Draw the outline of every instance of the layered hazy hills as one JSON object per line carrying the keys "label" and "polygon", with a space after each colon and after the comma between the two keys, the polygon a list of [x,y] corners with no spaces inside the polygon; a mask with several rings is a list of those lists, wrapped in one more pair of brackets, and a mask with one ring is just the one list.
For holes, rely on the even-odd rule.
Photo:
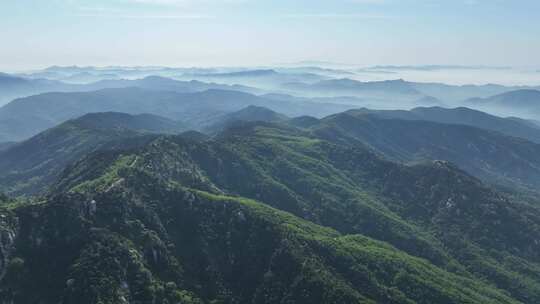
{"label": "layered hazy hills", "polygon": [[[447,106],[470,105],[463,100],[474,98],[486,98],[497,94],[538,89],[537,87],[486,85],[481,86],[471,85],[458,86],[435,83],[422,83],[399,80],[372,81],[364,82],[348,78],[331,78],[325,70],[316,73],[317,69],[289,69],[241,70],[237,71],[209,69],[114,69],[110,68],[102,70],[89,68],[69,67],[59,67],[40,73],[24,75],[28,78],[3,74],[0,78],[0,104],[4,104],[18,97],[23,97],[46,92],[86,92],[112,88],[126,88],[135,87],[149,90],[185,93],[201,92],[207,90],[230,90],[260,95],[270,93],[275,95],[285,93],[299,97],[308,97],[313,101],[329,103],[344,103],[372,108],[387,109],[396,108],[407,109],[419,106]],[[83,83],[70,83],[58,81],[64,77],[50,76],[50,73],[79,78],[96,78],[103,77],[99,81]],[[496,107],[487,106],[481,110],[497,111]],[[34,78],[38,76],[51,78],[49,79]],[[536,113],[528,118],[538,118]],[[522,112],[510,113],[519,116]],[[129,78],[123,80],[119,74]],[[114,74],[108,77],[107,71]],[[350,102],[343,102],[348,98]]]}
{"label": "layered hazy hills", "polygon": [[435,97],[446,102],[453,103],[459,102],[471,98],[483,98],[515,90],[523,89],[527,87],[515,87],[492,84],[480,85],[451,85],[439,83],[410,82],[410,85],[423,94]]}
{"label": "layered hazy hills", "polygon": [[102,79],[95,82],[78,84],[62,82],[57,80],[37,79],[30,79],[14,76],[7,74],[0,74],[0,106],[16,98],[29,96],[47,92],[85,92],[113,88],[125,88],[136,87],[150,90],[167,91],[186,93],[203,91],[212,89],[221,90],[233,90],[243,92],[257,93],[261,90],[240,85],[231,85],[201,82],[196,80],[186,81],[176,80],[164,77],[154,76],[149,76],[139,79]]}
{"label": "layered hazy hills", "polygon": [[110,89],[88,93],[89,92],[63,93],[46,93],[16,100],[0,108],[0,134],[3,141],[16,141],[27,138],[67,120],[78,117],[87,113],[111,111],[134,113],[156,113],[147,108],[153,105],[152,101],[159,100],[171,100],[176,93],[170,92],[148,92],[141,89],[129,88],[131,89]]}
{"label": "layered hazy hills", "polygon": [[223,73],[201,74],[194,74],[197,75],[205,76],[226,77],[246,77],[250,78],[255,77],[265,77],[278,75],[278,74],[275,70],[269,69],[262,69],[260,70],[252,70],[233,72]]}
{"label": "layered hazy hills", "polygon": [[81,91],[89,91],[107,88],[124,88],[135,87],[149,90],[177,92],[182,93],[189,93],[210,90],[232,90],[241,92],[258,93],[260,90],[250,87],[235,84],[231,85],[212,83],[208,83],[195,80],[186,81],[182,81],[164,77],[156,76],[148,76],[142,79],[118,80],[103,80],[93,83],[81,85]]}
{"label": "layered hazy hills", "polygon": [[537,118],[540,114],[540,90],[523,89],[525,90],[520,90],[512,91],[497,95],[485,98],[473,98],[466,101],[466,103],[481,109],[493,109],[500,112],[508,113],[508,115],[515,115],[530,118]]}
{"label": "layered hazy hills", "polygon": [[[133,86],[148,88],[149,83],[155,89],[163,89],[186,92],[192,92],[195,87],[202,86],[206,89],[227,89],[262,94],[264,90],[277,92],[284,90],[294,95],[306,95],[311,97],[350,95],[404,99],[419,95],[433,97],[445,104],[455,105],[469,98],[483,98],[516,90],[530,89],[539,90],[536,86],[506,86],[493,84],[479,85],[451,85],[440,83],[428,83],[393,80],[365,82],[354,80],[358,75],[355,70],[321,68],[316,66],[256,68],[181,68],[146,67],[75,67],[54,67],[17,76],[32,81],[52,80],[56,85],[38,91],[32,90],[31,94],[49,91],[86,91],[107,88]],[[152,80],[144,82],[144,78],[158,80],[158,84],[152,84]],[[10,98],[31,95],[27,93]],[[205,83],[200,81],[221,83]],[[175,82],[173,79],[184,80]]]}
{"label": "layered hazy hills", "polygon": [[14,76],[8,74],[0,73],[0,106],[18,97],[31,95],[41,93],[47,91],[58,90],[63,88],[62,83],[56,81],[41,79],[32,79],[32,80]]}
{"label": "layered hazy hills", "polygon": [[193,79],[203,81],[215,81],[228,84],[240,84],[270,90],[279,89],[283,84],[292,83],[290,82],[312,83],[329,79],[329,77],[323,74],[295,71],[286,71],[278,72],[273,69],[254,69],[252,70],[230,71],[226,72],[210,73],[185,73],[177,77],[184,80]]}
{"label": "layered hazy hills", "polygon": [[58,174],[69,164],[87,154],[100,149],[112,149],[134,145],[147,141],[152,133],[171,134],[177,134],[186,129],[181,124],[162,117],[148,114],[143,114],[134,116],[122,113],[109,112],[88,114],[76,119],[68,121],[45,131],[23,142],[9,146],[0,152],[0,191],[16,195],[31,195],[41,193],[56,179]]}
{"label": "layered hazy hills", "polygon": [[[540,261],[538,244],[540,212],[535,206],[511,201],[449,163],[438,161],[412,166],[404,166],[381,159],[362,143],[333,143],[313,132],[281,124],[258,122],[245,122],[233,126],[213,139],[196,141],[177,136],[160,137],[134,149],[93,154],[80,160],[64,172],[45,204],[15,208],[21,222],[12,257],[17,259],[17,268],[8,272],[1,284],[4,296],[26,301],[39,297],[53,302],[59,298],[115,301],[123,297],[128,300],[160,299],[177,295],[193,301],[252,302],[273,303],[288,299],[296,303],[370,303],[422,303],[535,303],[540,297]],[[45,273],[55,273],[55,278],[33,294],[17,292],[42,280]],[[64,258],[57,263],[42,263],[48,254],[60,253]]]}
{"label": "layered hazy hills", "polygon": [[471,99],[470,102],[489,103],[493,105],[500,106],[514,107],[521,108],[535,106],[540,103],[540,90],[515,90],[517,91],[512,91],[482,99]]}
{"label": "layered hazy hills", "polygon": [[[437,106],[450,107],[463,106],[474,107],[480,110],[507,116],[512,115],[537,119],[539,115],[539,110],[534,108],[536,103],[531,100],[539,101],[534,92],[538,92],[538,87],[490,85],[450,85],[438,83],[431,83],[411,82],[400,79],[396,80],[372,81],[365,82],[347,78],[331,79],[311,83],[307,82],[293,82],[282,85],[282,90],[290,95],[309,97],[313,99],[336,99],[334,103],[349,97],[351,103],[360,106],[379,109],[408,109],[421,106]],[[511,103],[517,104],[517,108],[512,108]]]}
{"label": "layered hazy hills", "polygon": [[432,101],[452,105],[462,104],[464,100],[474,98],[487,98],[496,95],[516,91],[538,90],[538,87],[516,86],[507,86],[491,84],[483,85],[451,85],[440,83],[428,83],[407,81],[400,79],[395,80],[373,81],[364,82],[348,78],[342,78],[340,79],[332,79],[322,80],[318,82],[295,82],[283,84],[283,88],[295,92],[302,92],[310,96],[318,94],[322,96],[350,96],[388,98],[388,102],[396,98],[414,98],[418,99],[418,96],[425,98],[436,98]]}
{"label": "layered hazy hills", "polygon": [[237,111],[250,105],[263,106],[291,117],[302,115],[310,115],[320,117],[350,109],[354,107],[350,105],[280,100],[275,100],[237,91],[221,90],[209,90],[191,93],[182,93],[167,91],[148,90],[139,88],[121,88],[119,89],[107,89],[89,92],[53,93],[47,93],[14,100],[0,109],[0,142],[15,141],[25,139],[69,119],[75,118],[88,113],[113,111],[134,114],[148,113],[165,117],[176,121],[180,121],[190,128],[198,129],[215,119],[232,112]]}
{"label": "layered hazy hills", "polygon": [[335,95],[354,95],[367,93],[394,94],[416,95],[421,94],[408,83],[402,80],[375,81],[371,82],[363,82],[346,78],[341,79],[325,80],[311,84],[301,83],[289,83],[285,85],[285,88],[307,92]]}

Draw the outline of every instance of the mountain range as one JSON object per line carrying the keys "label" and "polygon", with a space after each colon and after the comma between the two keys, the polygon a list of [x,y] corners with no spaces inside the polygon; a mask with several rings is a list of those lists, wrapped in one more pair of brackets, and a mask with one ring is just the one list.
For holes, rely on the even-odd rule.
{"label": "mountain range", "polygon": [[540,304],[540,128],[535,112],[535,87],[461,86],[395,80],[366,82],[355,80],[356,71],[338,67],[331,69],[303,66],[284,68],[242,68],[80,67],[54,67],[18,76],[0,74],[0,95],[18,97],[0,108],[0,304],[108,304],[129,303],[152,304],[329,303],[456,304],[467,303]]}
{"label": "mountain range", "polygon": [[317,103],[306,101],[291,101],[270,99],[242,92],[225,90],[209,90],[191,93],[181,93],[169,91],[150,90],[130,87],[130,88],[105,89],[91,92],[48,93],[17,99],[0,108],[0,142],[19,141],[30,137],[44,130],[67,120],[75,118],[88,113],[113,111],[131,114],[138,114],[147,113],[162,116],[176,121],[180,121],[190,128],[199,129],[212,123],[214,119],[218,119],[224,115],[241,109],[250,105],[263,106],[289,116],[310,115],[320,117],[355,107],[351,105],[324,103]]}
{"label": "mountain range", "polygon": [[[143,114],[134,116],[122,113],[92,113],[63,123],[20,143],[14,144],[0,151],[0,189],[5,193],[17,195],[35,195],[43,192],[58,176],[66,166],[87,154],[100,149],[111,149],[139,144],[152,138],[151,134],[177,134],[184,130],[184,126],[168,119],[148,114]],[[133,139],[131,142],[126,139]]]}
{"label": "mountain range", "polygon": [[[93,152],[68,165],[40,202],[4,202],[0,229],[9,237],[0,246],[3,256],[8,256],[1,268],[0,296],[16,303],[74,301],[81,303],[155,302],[212,303],[273,303],[287,301],[298,303],[533,303],[540,299],[538,227],[540,211],[534,204],[514,201],[444,160],[406,166],[383,159],[363,142],[328,140],[328,134],[280,124],[259,121],[234,124],[210,140],[193,140],[184,136],[159,136],[127,146]],[[323,119],[327,125],[330,120],[344,119],[340,114]],[[33,293],[23,292],[32,286]]]}
{"label": "mountain range", "polygon": [[[240,110],[209,118],[200,130],[208,134],[216,134],[236,125],[240,121],[257,121],[272,122],[306,129],[329,141],[342,144],[355,143],[364,145],[386,158],[397,162],[410,163],[441,159],[453,162],[473,176],[496,185],[517,187],[534,191],[540,184],[540,150],[539,128],[530,125],[529,121],[498,117],[466,108],[447,109],[441,108],[417,108],[410,111],[378,111],[365,109],[351,110],[320,119],[309,116],[291,118],[263,107],[250,105]],[[50,172],[53,178],[68,163],[108,142],[150,133],[177,134],[190,128],[186,125],[167,118],[148,114],[131,115],[120,113],[88,114],[45,131],[18,144],[7,144],[0,152],[4,165],[4,192],[33,194],[41,192],[50,184],[46,183],[33,184],[46,172]],[[22,183],[29,176],[35,177],[32,182]],[[193,135],[202,139],[207,135]],[[25,187],[35,189],[28,192]],[[70,153],[70,158],[62,153]],[[79,149],[77,154],[72,148]],[[50,183],[51,178],[44,178]],[[28,166],[28,160],[33,160]]]}
{"label": "mountain range", "polygon": [[[394,98],[409,99],[411,95],[435,98],[444,104],[455,106],[469,98],[484,98],[516,90],[539,90],[539,86],[507,86],[491,84],[481,85],[451,85],[440,83],[428,83],[394,80],[363,82],[355,79],[359,77],[354,70],[337,69],[328,69],[312,66],[261,68],[173,68],[151,67],[75,67],[53,67],[29,73],[14,75],[3,74],[0,78],[0,88],[4,88],[0,97],[0,103],[5,103],[15,98],[46,92],[57,91],[68,92],[97,90],[107,88],[132,87],[161,90],[172,90],[178,92],[190,92],[217,89],[234,90],[256,94],[273,93],[287,93],[299,96],[317,97],[351,95],[383,98],[388,104]],[[19,87],[15,89],[6,85],[15,79],[20,82]],[[221,83],[208,83],[217,81]]]}
{"label": "mountain range", "polygon": [[540,90],[525,89],[523,90],[516,90],[485,98],[472,98],[467,100],[466,104],[482,109],[493,109],[498,112],[509,113],[506,115],[514,115],[522,117],[535,118],[539,117],[540,113]]}
{"label": "mountain range", "polygon": [[388,159],[406,163],[415,163],[427,160],[443,160],[452,162],[470,174],[490,183],[518,187],[524,187],[535,191],[540,185],[540,144],[515,137],[510,137],[503,134],[465,125],[451,124],[443,124],[429,121],[417,120],[384,119],[371,114],[366,114],[362,111],[352,110],[322,119],[320,123],[309,126],[313,131],[328,140],[345,144],[355,141],[368,146]]}
{"label": "mountain range", "polygon": [[242,92],[257,93],[262,92],[255,88],[239,85],[230,85],[211,83],[206,83],[194,80],[188,81],[181,81],[163,77],[155,76],[149,76],[139,79],[106,79],[95,82],[82,84],[65,83],[57,80],[37,79],[30,79],[4,74],[0,74],[0,105],[5,104],[14,99],[38,94],[48,92],[85,92],[115,88],[129,88],[133,87],[151,90],[162,91],[167,91],[183,93],[191,93],[214,89],[219,90],[232,90]]}
{"label": "mountain range", "polygon": [[410,120],[421,120],[447,124],[465,125],[498,132],[510,136],[522,138],[536,143],[540,143],[539,126],[531,121],[513,117],[504,118],[492,115],[476,110],[464,107],[453,108],[431,107],[420,107],[414,108],[409,111],[399,110],[377,110],[361,109],[356,112],[370,114],[383,118]]}
{"label": "mountain range", "polygon": [[217,119],[207,126],[204,130],[207,133],[213,133],[221,131],[228,128],[229,126],[238,122],[253,121],[276,122],[286,122],[289,118],[284,115],[263,107],[251,105],[238,111],[227,114]]}
{"label": "mountain range", "polygon": [[312,84],[300,83],[298,82],[285,84],[284,87],[290,90],[297,91],[322,94],[327,95],[344,96],[370,94],[368,93],[385,94],[417,95],[421,94],[408,83],[402,80],[372,81],[374,82],[363,82],[346,78],[341,79],[323,80]]}

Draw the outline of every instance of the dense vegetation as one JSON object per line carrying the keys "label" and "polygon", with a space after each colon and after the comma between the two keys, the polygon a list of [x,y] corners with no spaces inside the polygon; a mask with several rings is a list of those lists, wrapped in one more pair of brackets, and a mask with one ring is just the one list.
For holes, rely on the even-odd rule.
{"label": "dense vegetation", "polygon": [[[10,196],[0,195],[0,304],[55,303],[209,303],[540,303],[540,210],[535,187],[540,184],[539,144],[501,134],[534,136],[534,128],[525,121],[506,119],[502,121],[468,110],[416,109],[410,112],[350,111],[320,119],[306,116],[291,119],[265,108],[253,106],[206,121],[207,135],[193,131],[178,134],[186,126],[160,116],[113,113],[90,114],[68,121],[17,144],[9,144],[0,151],[0,191]],[[454,111],[484,118],[481,122],[454,115]],[[438,114],[462,125],[436,123]],[[496,190],[486,182],[498,185]]]}
{"label": "dense vegetation", "polygon": [[70,163],[93,151],[103,148],[111,149],[141,144],[146,142],[153,137],[150,133],[155,132],[167,133],[173,131],[177,125],[161,118],[148,115],[134,116],[117,113],[99,113],[86,115],[80,118],[66,122],[56,127],[45,131],[25,141],[11,146],[0,152],[0,191],[16,195],[34,195],[43,193],[48,186],[55,181],[61,171]]}
{"label": "dense vegetation", "polygon": [[[540,301],[540,209],[526,200],[511,199],[447,162],[435,161],[406,166],[382,159],[360,140],[343,140],[337,128],[326,122],[323,133],[318,119],[302,118],[291,121],[308,129],[279,124],[256,122],[235,123],[212,139],[193,132],[183,135],[123,139],[130,143],[92,151],[69,165],[42,199],[17,202],[4,198],[0,228],[2,232],[0,298],[6,303],[254,303],[535,303]],[[329,135],[331,130],[337,134],[332,141]]]}
{"label": "dense vegetation", "polygon": [[411,120],[407,112],[400,114],[407,119],[386,119],[379,116],[398,115],[394,113],[382,113],[376,114],[364,111],[351,110],[324,118],[316,124],[311,124],[310,129],[318,135],[328,140],[342,144],[356,141],[367,145],[387,158],[397,161],[413,163],[426,160],[447,160],[457,165],[471,174],[488,182],[502,185],[535,190],[540,186],[540,145],[517,137],[506,136],[500,133],[461,124],[444,124],[420,120]]}
{"label": "dense vegetation", "polygon": [[423,260],[406,254],[386,244],[358,235],[345,236],[331,229],[318,226],[254,201],[203,192],[169,183],[165,183],[145,172],[128,167],[121,175],[124,180],[111,189],[89,195],[86,191],[51,197],[47,203],[17,209],[19,221],[18,237],[3,281],[2,298],[17,303],[32,303],[38,301],[49,303],[120,303],[124,302],[145,303],[315,303],[463,303],[518,303],[505,294],[482,282],[450,273]]}
{"label": "dense vegetation", "polygon": [[506,135],[525,139],[536,143],[540,143],[540,127],[532,121],[511,117],[504,118],[464,107],[450,109],[439,107],[418,107],[409,111],[399,110],[374,110],[364,109],[356,110],[355,113],[371,114],[380,118],[410,120],[424,121],[428,121],[446,124],[463,125],[499,132]]}

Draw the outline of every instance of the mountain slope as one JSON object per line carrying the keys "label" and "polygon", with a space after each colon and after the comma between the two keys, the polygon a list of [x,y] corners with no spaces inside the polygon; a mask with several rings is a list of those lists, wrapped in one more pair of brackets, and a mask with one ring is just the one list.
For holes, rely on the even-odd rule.
{"label": "mountain slope", "polygon": [[345,143],[352,141],[358,141],[369,146],[390,159],[405,162],[414,162],[437,159],[451,161],[471,174],[487,181],[498,184],[524,187],[534,190],[540,185],[540,145],[522,139],[505,136],[499,133],[462,125],[451,125],[422,121],[390,119],[383,119],[365,112],[354,110],[324,118],[320,124],[313,127],[314,132],[330,140]]}
{"label": "mountain slope", "polygon": [[[286,149],[271,154],[296,147],[296,153],[323,153],[310,156],[336,165],[345,165],[349,160],[338,160],[336,153],[349,152],[341,156],[356,158],[361,151],[347,151],[323,142],[313,142],[304,148],[295,146],[310,138],[298,136],[297,131],[258,124],[255,131],[249,127],[230,131],[217,142],[196,143],[179,137],[157,139],[145,147],[134,150],[92,156],[83,160],[67,172],[57,191],[45,203],[20,207],[12,211],[20,220],[0,290],[3,298],[19,303],[33,302],[39,299],[44,303],[96,303],[180,301],[186,303],[273,303],[286,301],[300,303],[520,303],[455,265],[445,270],[449,265],[438,267],[424,259],[412,256],[387,244],[359,235],[345,235],[335,230],[319,226],[252,200],[224,195],[222,187],[235,182],[219,178],[220,173],[209,171],[213,164],[201,162],[217,149],[239,148],[235,173],[246,170],[250,161],[263,165],[271,158],[246,160],[241,157],[261,152],[259,144],[271,144],[271,149]],[[277,206],[288,201],[286,196],[280,199],[275,192],[265,193],[257,172],[246,184],[262,190],[260,198],[266,203]],[[312,168],[291,154],[284,157],[311,172],[307,184],[314,186],[313,174],[327,174],[319,168]],[[101,167],[103,171],[88,178],[76,177],[81,167]],[[306,199],[307,207],[320,216],[330,207]],[[309,198],[302,185],[292,186],[297,177],[289,176],[288,188],[305,198]],[[350,167],[341,172],[357,182],[362,171]],[[379,162],[368,153],[362,159],[371,159],[371,163],[355,162],[364,170]],[[339,225],[343,229],[355,230],[362,229],[369,233],[381,228],[366,226],[356,228]],[[438,169],[433,167],[427,172],[438,172],[446,176],[449,168]],[[236,188],[240,192],[254,196],[258,193]],[[381,217],[379,224],[386,225],[391,218]],[[386,166],[401,171],[399,167],[383,162]],[[270,178],[282,179],[276,171]],[[370,221],[369,214],[357,214]],[[320,184],[322,191],[332,189]],[[414,177],[416,172],[403,168]],[[21,292],[32,287],[33,293]],[[387,216],[398,214],[386,210]],[[449,223],[441,216],[442,225]],[[398,220],[393,225],[404,226]],[[338,190],[331,195],[340,195]]]}
{"label": "mountain slope", "polygon": [[357,121],[362,118],[370,127],[381,121],[406,134],[406,124],[430,124],[477,130],[484,136],[507,137],[484,130],[419,121],[382,120],[352,111],[320,120],[307,118],[308,129],[259,121],[237,123],[215,137],[201,140],[194,136],[159,136],[137,143],[88,154],[69,166],[42,200],[3,208],[0,228],[8,237],[0,246],[5,262],[0,265],[0,298],[17,303],[117,303],[121,302],[256,303],[536,303],[540,300],[540,209],[536,206],[514,201],[495,191],[450,163],[434,161],[408,166],[384,160],[374,153],[358,135],[361,130],[373,131]]}
{"label": "mountain slope", "polygon": [[[481,277],[525,303],[533,303],[540,298],[539,258],[534,240],[539,236],[540,211],[534,206],[512,202],[452,165],[440,161],[411,167],[403,166],[382,160],[363,146],[352,141],[344,145],[331,143],[297,129],[258,122],[236,125],[214,140],[194,143],[181,138],[161,138],[122,161],[128,168],[147,172],[160,180],[207,192],[251,198],[324,226],[331,227],[344,234],[360,234],[389,243],[401,251],[426,260],[448,272],[475,280]],[[55,188],[59,192],[72,191],[91,193],[98,189],[105,191],[125,181],[125,170],[117,166],[118,158],[108,156],[99,160],[100,166],[115,168],[116,173],[106,174],[101,179],[95,180],[96,173],[91,173],[92,180],[84,182],[80,174],[97,167],[83,160],[66,173]]]}
{"label": "mountain slope", "polygon": [[[215,195],[171,185],[166,185],[141,172],[129,172],[123,181],[109,191],[95,193],[90,197],[76,195],[56,196],[45,204],[16,209],[20,224],[11,258],[0,286],[2,298],[15,303],[28,303],[38,300],[42,303],[119,303],[123,302],[162,303],[280,303],[405,303],[422,302],[453,303],[518,303],[493,287],[448,273],[422,260],[407,255],[383,243],[360,236],[344,236],[333,230],[318,226],[250,200]],[[22,292],[32,286],[32,293]],[[63,231],[61,235],[54,235],[55,230]],[[46,257],[56,256],[52,263]]]}
{"label": "mountain slope", "polygon": [[235,112],[223,115],[223,116],[216,119],[216,121],[211,122],[204,130],[211,133],[223,130],[224,129],[231,124],[240,121],[252,121],[275,122],[285,121],[289,118],[282,114],[280,114],[264,107],[250,105],[247,107]]}
{"label": "mountain slope", "polygon": [[146,133],[177,134],[187,129],[182,123],[162,117],[156,115],[148,114],[131,115],[117,112],[103,112],[101,113],[93,113],[87,114],[76,119],[73,123],[82,128],[92,129],[115,130],[119,130],[123,129]]}
{"label": "mountain slope", "polygon": [[522,89],[503,93],[501,94],[485,98],[474,98],[466,100],[466,104],[477,107],[481,109],[486,109],[494,111],[503,112],[507,113],[507,115],[514,115],[527,118],[538,119],[540,116],[540,90],[526,89]]}
{"label": "mountain slope", "polygon": [[3,73],[0,73],[0,106],[1,106],[16,98],[41,93],[48,90],[60,90],[66,87],[63,83],[56,81],[40,79],[27,79]]}
{"label": "mountain slope", "polygon": [[522,138],[533,142],[540,143],[540,128],[523,119],[515,118],[504,118],[492,115],[479,111],[463,107],[455,108],[451,109],[438,107],[418,107],[409,111],[393,110],[374,110],[362,109],[362,112],[375,115],[382,118],[410,120],[423,120],[446,124],[455,124],[471,126],[488,130],[496,131],[507,135]]}
{"label": "mountain slope", "polygon": [[[91,152],[105,147],[110,149],[132,144],[137,144],[138,140],[131,142],[124,142],[124,140],[141,136],[150,133],[178,133],[183,129],[179,124],[161,117],[146,114],[134,116],[121,113],[93,113],[71,120],[51,129],[45,131],[23,142],[14,145],[0,152],[0,188],[9,193],[26,195],[39,193],[56,179],[57,175],[70,163]],[[148,136],[140,139],[142,143],[152,137]]]}
{"label": "mountain slope", "polygon": [[469,101],[474,102],[472,101],[489,104],[497,106],[512,107],[522,108],[537,107],[540,102],[540,91],[536,90],[528,89],[518,90],[508,92],[493,96],[483,99],[473,99]]}
{"label": "mountain slope", "polygon": [[6,150],[7,149],[17,143],[13,142],[3,142],[1,143],[0,144],[0,151]]}

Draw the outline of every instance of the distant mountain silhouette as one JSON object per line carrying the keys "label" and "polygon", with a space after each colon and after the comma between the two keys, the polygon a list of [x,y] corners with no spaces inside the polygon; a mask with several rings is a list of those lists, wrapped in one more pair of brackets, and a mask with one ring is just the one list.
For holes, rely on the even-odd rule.
{"label": "distant mountain silhouette", "polygon": [[48,93],[17,99],[0,108],[0,142],[7,141],[20,141],[67,120],[75,118],[88,113],[99,112],[119,112],[131,114],[149,113],[169,118],[176,121],[180,121],[190,128],[198,129],[213,120],[225,114],[237,111],[250,105],[262,106],[290,117],[305,115],[310,115],[320,117],[350,109],[355,106],[337,104],[279,100],[269,99],[242,92],[225,90],[208,90],[200,92],[184,93],[151,90],[129,87],[127,88],[106,89],[90,92]]}
{"label": "distant mountain silhouette", "polygon": [[194,76],[215,77],[217,78],[224,77],[261,77],[272,76],[279,75],[277,74],[279,73],[272,69],[263,69],[261,70],[251,70],[234,72],[222,73],[199,74],[191,74]]}
{"label": "distant mountain silhouette", "polygon": [[497,106],[502,107],[513,107],[525,109],[533,109],[537,110],[540,109],[540,90],[534,90],[526,89],[524,90],[520,90],[512,91],[497,95],[486,98],[475,98],[468,100],[468,102],[480,104],[485,105]]}
{"label": "distant mountain silhouette", "polygon": [[57,81],[41,79],[27,79],[3,73],[0,73],[0,106],[18,97],[31,95],[41,93],[47,91],[54,91],[67,89],[70,86]]}
{"label": "distant mountain silhouette", "polygon": [[387,94],[396,94],[417,95],[421,94],[413,86],[401,79],[397,80],[378,81],[368,82],[363,82],[346,78],[340,79],[324,80],[313,84],[299,83],[290,83],[285,85],[284,88],[295,90],[328,93],[333,93],[345,95],[350,94],[358,94],[372,92],[377,92]]}
{"label": "distant mountain silhouette", "polygon": [[423,94],[428,96],[432,96],[450,105],[462,105],[464,100],[472,98],[484,98],[516,90],[525,89],[530,89],[535,87],[515,86],[506,86],[493,84],[479,85],[451,85],[440,83],[409,82],[410,85]]}
{"label": "distant mountain silhouette", "polygon": [[185,73],[178,77],[181,79],[188,80],[192,79],[204,81],[214,81],[229,84],[239,84],[266,89],[278,89],[283,84],[293,82],[302,82],[311,83],[329,79],[328,75],[324,75],[310,72],[278,71],[271,69],[255,69],[253,70],[246,70],[226,72],[216,73]]}
{"label": "distant mountain silhouette", "polygon": [[467,100],[465,104],[484,110],[489,110],[503,113],[507,113],[507,115],[517,115],[521,117],[540,119],[540,90],[522,89],[524,90],[516,90],[485,98],[472,98]]}
{"label": "distant mountain silhouette", "polygon": [[123,79],[118,79],[100,80],[96,82],[84,84],[67,83],[55,80],[35,79],[29,79],[13,76],[6,74],[0,74],[0,106],[14,99],[49,92],[85,92],[111,88],[125,88],[136,87],[150,90],[165,91],[169,91],[183,93],[190,93],[203,91],[211,89],[230,90],[253,93],[260,93],[261,90],[241,85],[232,84],[232,85],[209,83],[194,80],[188,81],[182,81],[164,77],[156,76],[148,76],[144,78],[131,80]]}
{"label": "distant mountain silhouette", "polygon": [[488,114],[484,112],[463,107],[449,109],[440,107],[418,107],[409,111],[399,110],[378,110],[360,109],[361,112],[377,115],[382,118],[391,118],[409,120],[422,120],[448,124],[456,124],[472,126],[488,130],[496,131],[511,136],[518,137],[538,143],[540,143],[540,127],[529,121],[518,118],[504,118]]}

